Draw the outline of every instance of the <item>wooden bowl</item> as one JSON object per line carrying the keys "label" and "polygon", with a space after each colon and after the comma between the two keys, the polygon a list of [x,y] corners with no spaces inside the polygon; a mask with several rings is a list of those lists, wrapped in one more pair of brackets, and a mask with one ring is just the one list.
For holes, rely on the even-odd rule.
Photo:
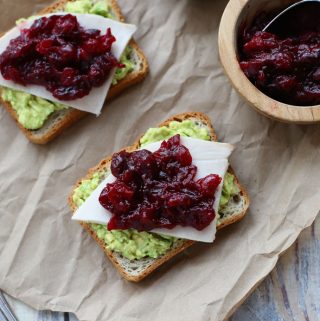
{"label": "wooden bowl", "polygon": [[224,11],[219,28],[219,49],[220,59],[226,74],[235,88],[246,101],[257,111],[270,118],[285,122],[305,124],[311,123],[320,122],[320,105],[310,106],[296,106],[282,103],[271,98],[264,94],[251,83],[242,71],[239,65],[237,49],[237,38],[239,26],[241,26],[245,23],[250,23],[255,15],[263,10],[266,11],[285,6],[295,2],[291,0],[230,0]]}

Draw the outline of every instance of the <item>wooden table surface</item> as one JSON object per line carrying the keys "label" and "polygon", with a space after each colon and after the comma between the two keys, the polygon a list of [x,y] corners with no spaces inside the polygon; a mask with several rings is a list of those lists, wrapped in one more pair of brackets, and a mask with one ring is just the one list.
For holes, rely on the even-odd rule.
{"label": "wooden table surface", "polygon": [[[314,224],[303,232],[294,244],[280,259],[275,268],[268,277],[264,280],[238,309],[229,321],[316,321],[320,321],[320,217],[319,215]],[[36,311],[18,301],[11,298],[7,297],[10,304],[19,321],[77,321],[76,317],[70,314],[64,313],[54,313],[46,311]]]}

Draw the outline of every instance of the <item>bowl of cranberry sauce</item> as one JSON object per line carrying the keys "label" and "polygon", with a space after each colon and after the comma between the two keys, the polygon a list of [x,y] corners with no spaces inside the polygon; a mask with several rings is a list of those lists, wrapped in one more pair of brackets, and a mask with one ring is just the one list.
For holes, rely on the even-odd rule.
{"label": "bowl of cranberry sauce", "polygon": [[246,99],[250,106],[266,116],[280,121],[305,124],[320,122],[320,27],[307,22],[317,19],[311,13],[302,9],[295,23],[298,28],[291,29],[290,33],[280,35],[275,33],[263,31],[264,27],[280,12],[297,1],[262,0],[252,0],[244,1],[230,0],[222,16],[219,31],[219,47],[220,59],[226,73],[235,89]]}

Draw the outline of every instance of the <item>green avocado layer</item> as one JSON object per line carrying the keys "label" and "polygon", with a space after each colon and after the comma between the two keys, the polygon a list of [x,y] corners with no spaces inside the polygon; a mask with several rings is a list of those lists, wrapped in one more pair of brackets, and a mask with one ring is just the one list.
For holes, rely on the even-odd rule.
{"label": "green avocado layer", "polygon": [[168,126],[164,126],[156,128],[152,128],[148,129],[144,136],[140,140],[141,148],[151,143],[159,141],[168,139],[176,134],[187,137],[191,137],[204,140],[210,140],[210,136],[207,128],[197,125],[194,121],[190,120],[185,120],[181,122],[175,121],[170,122]]}
{"label": "green avocado layer", "polygon": [[239,189],[237,185],[235,183],[235,179],[234,175],[228,172],[227,172],[224,177],[223,186],[222,192],[219,204],[219,210],[221,211],[228,203],[231,198],[239,193]]}
{"label": "green avocado layer", "polygon": [[[138,259],[145,257],[157,258],[166,253],[178,239],[177,238],[146,232],[139,232],[133,229],[127,230],[116,230],[108,231],[104,225],[96,224],[91,224],[91,227],[96,231],[98,238],[104,241],[107,248],[113,251],[120,253],[125,257],[131,260]],[[207,128],[199,125],[195,122],[190,120],[185,120],[181,122],[173,121],[169,123],[168,127],[150,128],[140,140],[141,148],[149,143],[167,139],[178,133],[182,136],[186,136],[206,140],[210,140],[209,132]],[[90,195],[98,186],[103,179],[108,176],[110,172],[105,173],[101,172],[94,173],[91,179],[86,179],[81,182],[80,186],[74,189],[73,200],[77,207],[80,207]],[[234,182],[234,175],[227,173],[224,180],[222,195],[220,202],[220,209],[226,205],[232,196],[238,193],[238,189]]]}
{"label": "green avocado layer", "polygon": [[33,130],[41,128],[48,117],[55,111],[64,109],[68,108],[67,106],[59,103],[50,101],[30,94],[28,93],[3,87],[1,90],[1,96],[4,101],[9,102],[13,109],[16,111],[19,123],[24,127],[28,129]]}
{"label": "green avocado layer", "polygon": [[66,4],[64,10],[65,12],[74,13],[86,14],[86,13],[99,15],[110,19],[116,19],[116,18],[113,13],[111,7],[107,1],[103,0],[96,2],[89,0],[78,0],[76,1],[71,1],[67,3]]}
{"label": "green avocado layer", "polygon": [[[58,110],[69,108],[68,106],[54,102],[20,91],[6,88],[2,88],[1,96],[4,101],[8,102],[17,113],[18,122],[27,129],[32,130],[36,130],[42,127],[50,115],[54,112]],[[91,0],[79,0],[75,1],[71,1],[66,3],[64,10],[71,13],[87,13],[99,15],[111,19],[116,19],[108,2],[104,0],[102,0],[95,2]],[[125,66],[122,68],[118,68],[115,73],[112,83],[114,85],[124,78],[135,69],[135,63],[132,57],[133,49],[128,45],[120,58],[120,62]],[[38,16],[32,16],[28,19],[36,19]],[[17,20],[17,24],[21,23],[24,19]]]}

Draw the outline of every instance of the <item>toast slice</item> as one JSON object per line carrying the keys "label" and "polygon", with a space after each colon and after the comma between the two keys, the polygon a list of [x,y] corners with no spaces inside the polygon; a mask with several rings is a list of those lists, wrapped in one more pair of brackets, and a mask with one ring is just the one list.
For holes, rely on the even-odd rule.
{"label": "toast slice", "polygon": [[[0,101],[14,119],[19,127],[30,141],[36,144],[45,144],[52,140],[77,121],[89,113],[82,111],[70,107],[67,109],[56,111],[50,115],[41,128],[36,130],[30,130],[25,128],[18,122],[18,118],[16,112],[9,103],[3,100],[0,95]],[[106,99],[109,100],[120,94],[125,89],[143,80],[147,75],[149,68],[147,60],[142,51],[134,40],[133,38],[128,44],[132,49],[132,54],[131,58],[135,63],[135,69],[114,85],[111,86]],[[66,3],[73,0],[59,0],[43,10],[38,14],[44,14],[62,11],[66,4]],[[117,20],[124,22],[125,20],[117,3],[116,0],[109,0],[112,11]]]}
{"label": "toast slice", "polygon": [[[178,240],[168,252],[157,259],[149,258],[145,258],[138,260],[130,260],[106,248],[105,242],[99,239],[95,231],[91,228],[90,224],[83,222],[79,222],[100,246],[105,253],[124,278],[129,281],[138,282],[150,274],[161,265],[175,256],[195,243],[195,241],[187,240]],[[249,198],[247,193],[244,188],[240,184],[231,167],[227,171],[235,176],[235,182],[239,190],[236,199],[232,198],[227,205],[223,212],[219,213],[219,217],[217,221],[217,230],[236,222],[243,218],[249,206]],[[212,141],[217,141],[217,137],[209,118],[204,114],[197,112],[190,112],[177,115],[172,117],[157,126],[167,126],[170,122],[175,121],[180,122],[187,119],[193,120],[200,126],[208,129]],[[71,193],[68,200],[72,211],[76,211],[77,207],[73,200],[74,190],[79,187],[84,179],[90,179],[95,172],[107,172],[110,166],[112,156],[108,156],[102,160],[98,165],[90,169],[86,177],[78,181]],[[140,140],[141,136],[134,144],[124,149],[128,151],[134,151],[140,147]]]}

